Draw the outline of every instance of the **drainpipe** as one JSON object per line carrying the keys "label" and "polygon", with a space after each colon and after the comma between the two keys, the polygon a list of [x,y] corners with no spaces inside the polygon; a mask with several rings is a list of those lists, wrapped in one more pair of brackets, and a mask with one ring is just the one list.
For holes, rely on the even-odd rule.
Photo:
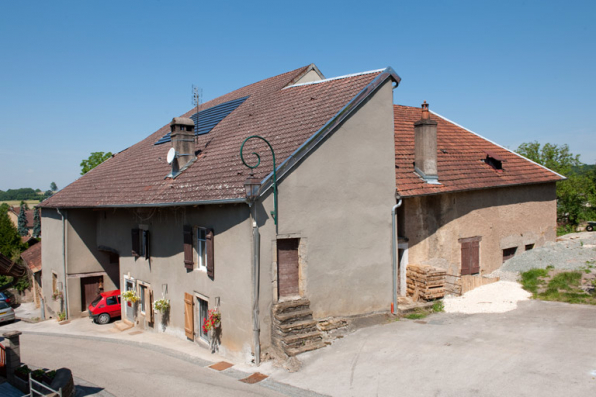
{"label": "drainpipe", "polygon": [[256,205],[249,204],[249,210],[252,206],[255,212],[254,217],[251,212],[252,228],[253,252],[253,270],[252,274],[253,288],[253,337],[255,360],[256,367],[260,365],[260,332],[259,309],[260,270],[260,236],[258,226],[256,220]]}
{"label": "drainpipe", "polygon": [[393,275],[392,304],[392,312],[397,310],[397,238],[396,211],[402,204],[402,198],[398,196],[398,203],[392,207],[392,236],[393,234],[392,243],[392,258],[393,262],[392,271]]}
{"label": "drainpipe", "polygon": [[60,212],[60,209],[56,208],[57,212],[62,218],[62,250],[63,272],[63,285],[64,307],[66,318],[67,320],[69,317],[67,287],[67,274],[66,251],[66,230],[65,221],[67,213],[64,210],[64,214]]}

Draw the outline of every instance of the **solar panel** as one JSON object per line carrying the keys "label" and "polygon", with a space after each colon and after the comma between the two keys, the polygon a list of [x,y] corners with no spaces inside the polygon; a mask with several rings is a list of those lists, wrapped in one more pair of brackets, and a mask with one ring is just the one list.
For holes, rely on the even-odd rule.
{"label": "solar panel", "polygon": [[[203,110],[198,113],[198,124],[197,121],[197,113],[196,113],[189,117],[195,122],[195,135],[201,135],[209,133],[214,127],[238,107],[249,97],[247,96],[226,102],[216,106]],[[166,143],[171,141],[170,131],[168,133],[158,140],[154,145]]]}

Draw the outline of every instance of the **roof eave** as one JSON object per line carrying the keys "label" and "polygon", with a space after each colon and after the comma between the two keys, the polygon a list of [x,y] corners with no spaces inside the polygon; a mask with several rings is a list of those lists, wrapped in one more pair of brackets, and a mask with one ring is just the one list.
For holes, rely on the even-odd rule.
{"label": "roof eave", "polygon": [[143,208],[166,207],[196,206],[201,205],[212,205],[235,204],[248,204],[245,198],[237,198],[233,199],[207,200],[187,202],[175,202],[153,203],[145,203],[141,204],[137,203],[129,204],[114,204],[106,205],[84,206],[45,206],[44,209],[83,209],[87,208],[89,209],[134,208]]}
{"label": "roof eave", "polygon": [[472,191],[493,189],[500,188],[515,187],[533,185],[555,183],[559,182],[559,180],[554,180],[550,181],[524,182],[518,183],[514,183],[501,185],[497,185],[481,187],[469,188],[450,190],[447,191],[443,190],[435,192],[431,192],[419,194],[414,194],[400,193],[398,188],[398,193],[401,198],[412,198],[417,197],[430,196],[442,194],[452,194]]}
{"label": "roof eave", "polygon": [[[287,174],[321,142],[346,120],[361,104],[389,79],[396,83],[395,88],[399,85],[401,79],[397,74],[392,67],[387,67],[355,96],[324,125],[299,147],[285,160],[277,167],[277,176],[278,182]],[[259,195],[263,196],[272,185],[273,171],[261,181],[262,188]]]}

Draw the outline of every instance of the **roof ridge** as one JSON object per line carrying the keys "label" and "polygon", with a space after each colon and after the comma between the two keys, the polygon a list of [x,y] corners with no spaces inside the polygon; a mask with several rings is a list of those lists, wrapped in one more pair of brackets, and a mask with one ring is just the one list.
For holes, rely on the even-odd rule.
{"label": "roof ridge", "polygon": [[381,72],[387,69],[388,68],[383,68],[379,69],[362,72],[339,76],[316,81],[301,83],[294,84],[283,88],[284,89],[302,86],[317,84],[323,83],[335,80],[343,79],[353,77]]}

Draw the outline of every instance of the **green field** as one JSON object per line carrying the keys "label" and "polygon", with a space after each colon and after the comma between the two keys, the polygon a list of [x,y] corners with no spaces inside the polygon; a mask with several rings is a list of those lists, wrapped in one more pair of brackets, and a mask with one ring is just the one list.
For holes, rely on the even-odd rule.
{"label": "green field", "polygon": [[[19,206],[21,201],[19,200],[9,200],[7,201],[0,201],[0,204],[5,203],[12,207],[14,207]],[[31,207],[32,207],[40,202],[39,200],[24,200],[30,208]]]}

